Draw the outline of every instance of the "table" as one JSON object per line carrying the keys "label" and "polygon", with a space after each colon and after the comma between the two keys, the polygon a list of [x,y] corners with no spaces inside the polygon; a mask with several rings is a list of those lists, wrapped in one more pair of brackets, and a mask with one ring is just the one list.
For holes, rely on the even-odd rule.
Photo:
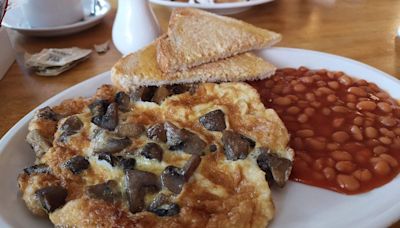
{"label": "table", "polygon": [[[396,77],[400,78],[400,41],[396,40],[396,36],[400,23],[400,1],[395,0],[375,1],[346,1],[324,0],[276,0],[276,1],[255,7],[242,13],[232,16],[258,26],[276,31],[283,35],[283,39],[278,46],[302,48],[332,53],[357,60],[373,66]],[[0,138],[20,119],[38,105],[54,95],[71,86],[110,69],[121,56],[112,44],[109,52],[103,55],[93,54],[91,58],[58,77],[47,78],[34,75],[23,68],[21,61],[24,51],[31,52],[37,52],[44,48],[77,46],[83,48],[92,48],[94,44],[99,44],[111,39],[112,24],[116,11],[116,0],[112,0],[113,9],[101,24],[89,30],[73,35],[56,38],[35,38],[25,37],[14,31],[10,31],[10,39],[17,49],[17,61],[12,66],[0,83]],[[161,27],[165,30],[169,16],[169,10],[163,7],[153,5],[154,10],[160,22]],[[399,221],[392,227],[400,227]]]}

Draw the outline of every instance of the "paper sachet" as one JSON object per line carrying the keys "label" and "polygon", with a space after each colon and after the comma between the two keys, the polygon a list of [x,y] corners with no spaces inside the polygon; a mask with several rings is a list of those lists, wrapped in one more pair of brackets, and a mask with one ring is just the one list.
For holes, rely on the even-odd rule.
{"label": "paper sachet", "polygon": [[80,62],[87,59],[91,55],[92,50],[88,49],[82,49],[75,47],[71,48],[67,48],[59,49],[54,48],[48,49],[44,49],[40,52],[32,55],[26,54],[25,57],[25,62],[26,66],[33,69],[36,74],[44,76],[54,76],[58,75],[63,72],[70,69],[76,65]]}

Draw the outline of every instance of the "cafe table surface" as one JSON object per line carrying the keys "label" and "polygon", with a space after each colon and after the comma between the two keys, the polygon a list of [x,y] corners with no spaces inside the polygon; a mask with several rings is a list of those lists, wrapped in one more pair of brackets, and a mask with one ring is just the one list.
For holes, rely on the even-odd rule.
{"label": "cafe table surface", "polygon": [[[364,0],[344,0],[340,1],[330,0],[275,0],[275,1],[254,7],[247,11],[232,16],[260,27],[266,28],[283,34],[283,39],[278,46],[308,49],[336,54],[354,59],[370,65],[400,79],[400,45],[396,38],[400,25],[400,0],[384,0],[380,1]],[[61,37],[47,38],[36,38],[24,36],[14,31],[9,31],[10,39],[17,52],[17,59],[0,82],[0,138],[19,120],[38,105],[60,92],[78,83],[109,70],[121,56],[112,43],[108,52],[104,54],[93,53],[89,59],[81,63],[72,69],[56,77],[44,77],[35,75],[23,66],[23,57],[25,52],[32,53],[38,52],[44,48],[64,48],[76,46],[82,48],[93,48],[93,44],[100,44],[111,39],[112,26],[116,12],[117,2],[112,0],[112,10],[104,19],[102,23],[88,30],[75,34]],[[164,7],[152,5],[161,27],[165,31],[168,21],[170,10]],[[400,221],[391,227],[400,227]]]}

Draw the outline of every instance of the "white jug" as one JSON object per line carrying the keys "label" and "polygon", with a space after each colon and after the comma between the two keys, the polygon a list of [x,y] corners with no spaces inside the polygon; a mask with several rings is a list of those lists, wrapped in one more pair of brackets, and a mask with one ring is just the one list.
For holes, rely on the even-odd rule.
{"label": "white jug", "polygon": [[124,55],[134,52],[148,45],[160,35],[160,30],[159,26],[147,0],[118,0],[118,7],[116,17],[113,25],[112,36],[114,44],[119,51]]}

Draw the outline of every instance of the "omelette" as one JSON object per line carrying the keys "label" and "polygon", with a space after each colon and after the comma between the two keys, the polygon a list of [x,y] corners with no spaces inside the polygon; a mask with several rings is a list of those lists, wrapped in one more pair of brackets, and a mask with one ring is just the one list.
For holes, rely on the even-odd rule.
{"label": "omelette", "polygon": [[55,226],[64,227],[266,227],[274,215],[274,206],[269,185],[274,184],[282,187],[288,179],[292,168],[293,152],[288,146],[289,136],[287,130],[275,111],[264,107],[255,89],[245,83],[204,83],[200,84],[140,87],[130,92],[118,91],[114,86],[102,85],[93,97],[67,100],[54,107],[46,107],[38,110],[29,125],[28,142],[37,156],[33,165],[24,169],[18,177],[18,185],[27,208],[35,215],[48,217]]}

